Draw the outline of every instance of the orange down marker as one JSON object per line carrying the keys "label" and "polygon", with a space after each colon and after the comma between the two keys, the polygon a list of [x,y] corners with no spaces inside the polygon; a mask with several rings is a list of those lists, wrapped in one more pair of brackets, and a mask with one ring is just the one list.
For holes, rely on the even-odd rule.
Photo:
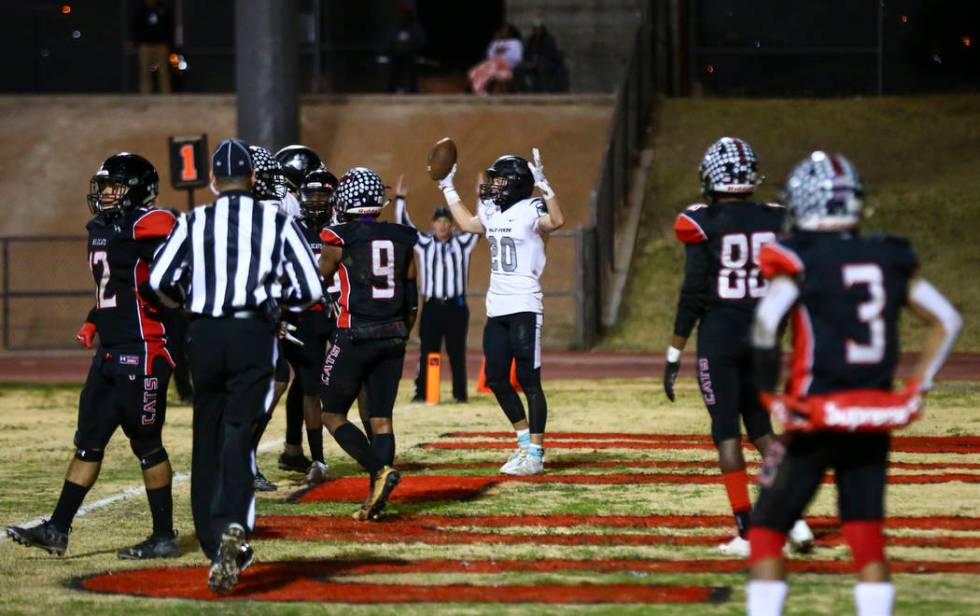
{"label": "orange down marker", "polygon": [[437,405],[440,401],[440,385],[441,357],[440,353],[428,353],[426,360],[426,385],[425,400],[427,405]]}
{"label": "orange down marker", "polygon": [[[477,387],[477,393],[492,393],[491,389],[486,384],[486,361],[485,358],[481,360],[481,366],[478,378]],[[510,380],[511,384],[518,393],[523,391],[517,379],[516,372],[516,360],[512,360],[510,375]]]}

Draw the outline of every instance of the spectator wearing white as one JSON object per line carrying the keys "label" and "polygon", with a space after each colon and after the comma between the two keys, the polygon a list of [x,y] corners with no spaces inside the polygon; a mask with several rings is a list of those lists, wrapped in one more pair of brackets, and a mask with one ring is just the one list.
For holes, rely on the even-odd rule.
{"label": "spectator wearing white", "polygon": [[513,71],[523,60],[523,52],[524,48],[520,33],[512,24],[506,24],[495,34],[488,47],[485,60],[469,71],[469,79],[473,92],[481,96],[486,96],[492,88],[497,88],[500,84],[507,85],[513,78]]}

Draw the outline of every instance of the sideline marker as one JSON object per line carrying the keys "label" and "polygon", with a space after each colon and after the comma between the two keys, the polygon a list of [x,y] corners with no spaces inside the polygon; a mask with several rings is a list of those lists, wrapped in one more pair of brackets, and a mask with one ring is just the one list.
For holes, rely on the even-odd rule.
{"label": "sideline marker", "polygon": [[426,360],[426,381],[425,402],[429,405],[437,405],[440,401],[440,385],[441,357],[441,353],[428,353]]}

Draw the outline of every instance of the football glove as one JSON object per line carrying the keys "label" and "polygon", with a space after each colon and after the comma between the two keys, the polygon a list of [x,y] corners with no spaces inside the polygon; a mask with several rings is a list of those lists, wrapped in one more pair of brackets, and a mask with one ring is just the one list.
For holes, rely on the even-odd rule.
{"label": "football glove", "polygon": [[457,170],[457,164],[454,164],[450,171],[443,179],[439,180],[437,184],[440,190],[442,190],[445,194],[449,191],[455,191],[453,180],[454,180],[454,176]]}
{"label": "football glove", "polygon": [[668,348],[663,379],[664,390],[667,397],[671,402],[675,402],[674,384],[679,373],[681,352],[672,346]]}
{"label": "football glove", "polygon": [[84,324],[76,334],[75,338],[78,343],[87,349],[91,349],[93,346],[93,342],[96,331],[96,325],[90,322],[85,322]]}
{"label": "football glove", "polygon": [[529,167],[532,173],[535,184],[541,191],[542,195],[545,199],[552,199],[555,195],[543,171],[543,165],[538,148],[532,148],[533,163],[529,163]]}

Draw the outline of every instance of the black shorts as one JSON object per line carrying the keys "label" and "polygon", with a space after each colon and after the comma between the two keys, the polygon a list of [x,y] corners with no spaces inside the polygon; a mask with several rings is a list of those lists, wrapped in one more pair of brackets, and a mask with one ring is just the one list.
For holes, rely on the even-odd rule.
{"label": "black shorts", "polygon": [[290,372],[289,363],[286,355],[287,351],[286,347],[291,345],[280,339],[278,343],[277,357],[274,372],[274,380],[278,383],[288,384],[290,380]]}
{"label": "black shorts", "polygon": [[322,311],[304,311],[292,320],[297,329],[292,335],[304,343],[302,347],[288,342],[283,343],[286,358],[293,369],[297,381],[302,388],[304,396],[318,397],[320,393],[320,374],[323,366],[327,345],[335,328],[335,320],[330,318]]}
{"label": "black shorts", "polygon": [[373,418],[391,418],[402,372],[405,352],[405,340],[401,338],[372,339],[352,341],[349,329],[336,329],[332,339],[332,344],[326,355],[321,372],[321,396],[324,412],[346,415],[364,385],[366,389],[369,416]]}
{"label": "black shorts", "polygon": [[124,350],[100,348],[95,355],[85,384],[80,396],[77,428],[74,439],[75,446],[80,449],[104,449],[117,428],[121,426],[129,440],[158,438],[161,434],[166,412],[166,395],[172,368],[164,356],[155,355],[149,375],[145,373],[146,356],[142,347]]}
{"label": "black shorts", "polygon": [[800,517],[820,486],[828,469],[833,469],[838,492],[838,510],[842,521],[871,521],[884,519],[884,497],[890,437],[888,433],[823,433],[789,433],[781,435],[769,448],[758,480],[761,490],[752,514],[751,525],[787,532]]}
{"label": "black shorts", "polygon": [[752,358],[748,338],[752,315],[748,313],[719,312],[704,315],[698,330],[697,359],[696,370],[703,399],[711,417],[711,435],[716,446],[722,441],[741,438],[740,420],[744,423],[749,439],[753,441],[773,431],[769,415],[761,403],[752,378]]}
{"label": "black shorts", "polygon": [[543,315],[531,312],[523,312],[488,318],[485,325],[483,337],[483,348],[486,364],[487,381],[508,382],[513,360],[530,363],[530,369],[539,369],[541,365],[541,338]]}

